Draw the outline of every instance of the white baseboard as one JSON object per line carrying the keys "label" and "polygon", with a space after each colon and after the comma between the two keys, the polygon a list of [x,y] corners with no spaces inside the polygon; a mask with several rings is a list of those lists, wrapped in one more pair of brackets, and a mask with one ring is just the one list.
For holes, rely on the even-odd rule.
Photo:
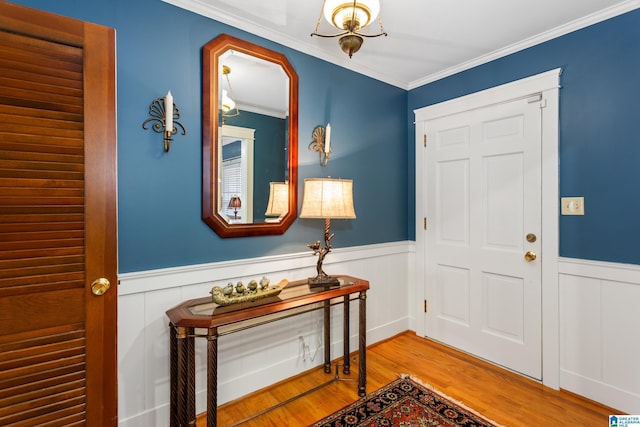
{"label": "white baseboard", "polygon": [[630,414],[640,414],[640,395],[634,394],[611,385],[604,382],[585,377],[574,372],[561,370],[561,381],[565,390],[579,390],[581,395],[597,402],[615,409],[617,414],[627,413]]}

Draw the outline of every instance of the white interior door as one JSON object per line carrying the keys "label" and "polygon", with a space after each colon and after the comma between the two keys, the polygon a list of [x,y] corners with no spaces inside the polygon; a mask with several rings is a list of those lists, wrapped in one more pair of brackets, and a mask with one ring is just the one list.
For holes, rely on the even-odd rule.
{"label": "white interior door", "polygon": [[541,99],[539,95],[446,116],[425,122],[427,139],[424,194],[428,224],[425,245],[425,293],[428,303],[426,318],[426,335],[432,338],[537,379],[542,377],[541,263],[539,259],[541,244]]}

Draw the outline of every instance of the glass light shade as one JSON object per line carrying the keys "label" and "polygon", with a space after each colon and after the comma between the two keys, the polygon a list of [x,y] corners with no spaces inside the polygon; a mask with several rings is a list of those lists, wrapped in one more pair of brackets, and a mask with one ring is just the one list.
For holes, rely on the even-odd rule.
{"label": "glass light shade", "polygon": [[234,109],[235,107],[235,103],[226,90],[222,90],[222,97],[221,108],[223,112],[223,113],[227,113],[229,111]]}
{"label": "glass light shade", "polygon": [[356,28],[352,28],[352,30],[360,29],[364,28],[377,18],[380,10],[380,5],[379,0],[359,0],[355,1],[343,0],[326,0],[323,12],[326,20],[332,25],[340,29],[347,29],[345,24],[351,20],[354,12],[354,3],[356,20],[360,24]]}
{"label": "glass light shade", "polygon": [[285,182],[270,182],[270,189],[269,198],[265,215],[272,216],[278,216],[286,214],[288,212],[289,204],[289,185]]}
{"label": "glass light shade", "polygon": [[304,187],[303,200],[300,215],[301,218],[333,219],[352,219],[356,218],[353,200],[353,181],[344,179],[320,178],[308,178],[304,180]]}

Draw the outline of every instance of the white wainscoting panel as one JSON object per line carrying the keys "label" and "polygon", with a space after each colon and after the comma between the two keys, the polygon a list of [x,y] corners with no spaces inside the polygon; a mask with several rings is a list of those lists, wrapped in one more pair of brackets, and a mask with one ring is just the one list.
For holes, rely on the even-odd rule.
{"label": "white wainscoting panel", "polygon": [[[119,427],[153,427],[169,425],[169,330],[165,311],[185,300],[208,296],[211,286],[266,276],[274,283],[285,278],[292,281],[315,275],[316,256],[309,252],[122,274],[118,285]],[[322,331],[322,311],[317,311],[223,336],[219,340],[218,402],[222,404],[319,365],[323,364]],[[324,264],[326,273],[350,275],[368,280],[371,287],[367,294],[367,345],[385,339],[415,326],[415,311],[410,307],[415,291],[413,257],[415,250],[413,241],[334,249],[327,257]],[[196,411],[200,413],[206,411],[206,339],[196,339]],[[341,331],[342,323],[341,306],[332,308],[332,359],[342,354]],[[358,317],[357,304],[352,304],[350,349],[357,350]]]}
{"label": "white wainscoting panel", "polygon": [[561,259],[559,267],[560,313],[560,387],[610,406],[625,413],[640,414],[640,304],[640,266],[570,259]]}

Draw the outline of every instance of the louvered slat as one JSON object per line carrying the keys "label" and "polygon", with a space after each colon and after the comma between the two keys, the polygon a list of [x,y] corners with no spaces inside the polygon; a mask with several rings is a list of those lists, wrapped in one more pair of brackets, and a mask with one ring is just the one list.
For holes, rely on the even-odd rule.
{"label": "louvered slat", "polygon": [[[5,104],[0,104],[0,114],[13,117],[14,120],[21,120],[27,124],[35,126],[56,127],[61,127],[73,129],[82,129],[82,114],[78,114],[61,111],[51,110],[44,110]],[[0,59],[0,70],[2,67],[2,63]]]}
{"label": "louvered slat", "polygon": [[25,276],[17,278],[13,278],[0,280],[0,297],[22,294],[32,292],[42,292],[47,291],[49,287],[54,285],[59,289],[65,289],[81,287],[84,283],[84,275],[77,272],[71,273],[49,274],[43,276]]}
{"label": "louvered slat", "polygon": [[8,243],[8,241],[23,242],[33,240],[50,240],[59,239],[82,238],[84,234],[84,230],[80,229],[73,230],[72,228],[68,230],[58,231],[46,231],[38,230],[40,231],[10,232],[4,233],[3,236]]}
{"label": "louvered slat", "polygon": [[74,247],[69,248],[65,247],[66,248],[46,249],[32,249],[28,250],[6,251],[2,252],[2,257],[0,260],[9,259],[27,259],[40,258],[50,256],[54,257],[58,256],[77,255],[82,255],[82,247],[72,248]]}
{"label": "louvered slat", "polygon": [[45,214],[33,215],[18,215],[0,214],[0,224],[16,224],[17,227],[21,224],[30,224],[37,223],[39,224],[53,222],[53,223],[62,222],[73,222],[82,221],[84,217],[83,213],[74,215],[64,214],[54,214],[43,215]]}
{"label": "louvered slat", "polygon": [[14,188],[24,188],[43,189],[41,188],[49,189],[53,189],[57,188],[61,189],[70,188],[83,189],[83,182],[75,180],[58,180],[36,179],[24,179],[6,178],[0,177],[0,188],[9,189]]}

